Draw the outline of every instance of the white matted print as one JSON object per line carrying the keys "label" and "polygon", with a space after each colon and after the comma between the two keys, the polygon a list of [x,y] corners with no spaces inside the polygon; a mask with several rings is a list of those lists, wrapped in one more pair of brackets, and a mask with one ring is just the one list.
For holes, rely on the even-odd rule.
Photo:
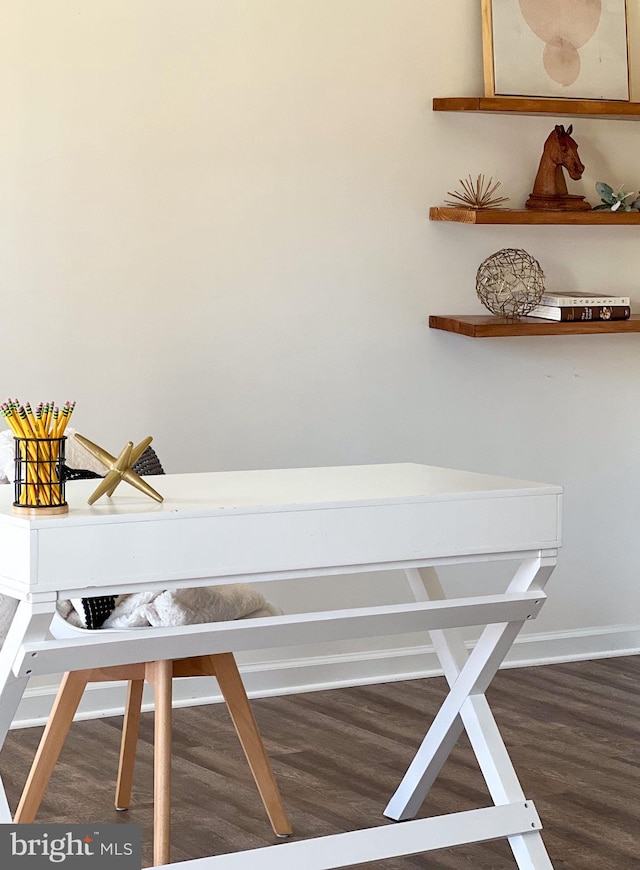
{"label": "white matted print", "polygon": [[485,70],[485,90],[488,95],[624,100],[630,100],[629,86],[627,0],[483,0],[483,39]]}

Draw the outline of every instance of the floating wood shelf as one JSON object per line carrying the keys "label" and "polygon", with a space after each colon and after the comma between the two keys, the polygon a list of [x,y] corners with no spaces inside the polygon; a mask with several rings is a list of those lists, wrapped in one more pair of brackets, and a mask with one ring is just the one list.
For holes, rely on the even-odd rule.
{"label": "floating wood shelf", "polygon": [[429,215],[430,220],[437,221],[482,225],[509,224],[562,225],[640,225],[640,212],[626,212],[620,213],[607,210],[575,211],[548,211],[524,209],[475,209],[460,207],[439,206],[430,208]]}
{"label": "floating wood shelf", "polygon": [[542,115],[563,115],[622,120],[640,120],[640,102],[596,100],[549,99],[516,97],[450,97],[450,98],[433,98],[433,111],[502,113],[509,114]]}
{"label": "floating wood shelf", "polygon": [[492,315],[455,315],[447,316],[431,315],[429,319],[429,327],[475,338],[518,336],[628,333],[640,333],[640,315],[632,315],[631,319],[610,321],[582,321],[567,323],[526,317],[519,321],[512,321]]}

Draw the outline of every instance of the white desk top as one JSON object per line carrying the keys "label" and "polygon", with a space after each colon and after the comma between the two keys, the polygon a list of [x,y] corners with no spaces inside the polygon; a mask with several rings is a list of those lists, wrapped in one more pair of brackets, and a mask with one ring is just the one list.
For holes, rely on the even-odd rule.
{"label": "white desk top", "polygon": [[15,516],[12,512],[13,486],[0,487],[0,522],[24,527],[53,529],[58,526],[85,525],[170,518],[241,514],[274,513],[358,506],[447,501],[561,494],[562,488],[558,486],[410,463],[397,464],[200,473],[161,476],[153,479],[153,484],[164,497],[164,502],[158,504],[122,482],[112,499],[103,498],[91,507],[86,504],[87,498],[97,485],[95,480],[69,482],[67,488],[68,514],[44,518]]}

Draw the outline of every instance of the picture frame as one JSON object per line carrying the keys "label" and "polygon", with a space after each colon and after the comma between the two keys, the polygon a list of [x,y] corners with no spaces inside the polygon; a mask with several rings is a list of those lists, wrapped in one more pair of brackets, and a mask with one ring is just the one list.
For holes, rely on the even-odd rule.
{"label": "picture frame", "polygon": [[485,97],[514,96],[534,98],[559,98],[630,101],[628,0],[601,0],[600,4],[589,0],[481,0]]}

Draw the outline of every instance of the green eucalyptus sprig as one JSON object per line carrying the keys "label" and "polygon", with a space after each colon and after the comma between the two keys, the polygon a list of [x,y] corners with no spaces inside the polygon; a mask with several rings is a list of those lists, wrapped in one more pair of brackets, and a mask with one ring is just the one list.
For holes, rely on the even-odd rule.
{"label": "green eucalyptus sprig", "polygon": [[[598,194],[600,195],[602,204],[595,206],[593,210],[606,210],[623,212],[640,211],[640,194],[635,191],[625,193],[621,185],[615,192],[610,185],[603,182],[597,182],[595,186]],[[633,202],[626,202],[630,197],[634,197]]]}

